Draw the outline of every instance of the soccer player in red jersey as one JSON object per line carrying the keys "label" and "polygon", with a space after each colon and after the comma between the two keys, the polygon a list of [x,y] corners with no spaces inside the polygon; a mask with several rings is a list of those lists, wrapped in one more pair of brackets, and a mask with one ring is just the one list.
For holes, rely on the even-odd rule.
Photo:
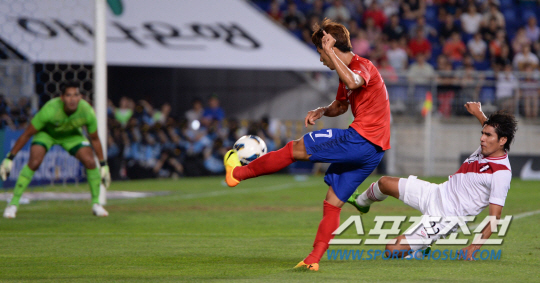
{"label": "soccer player in red jersey", "polygon": [[320,223],[311,253],[295,267],[318,271],[320,259],[329,246],[329,242],[333,237],[332,232],[339,228],[341,208],[356,189],[375,169],[383,157],[384,151],[390,148],[390,110],[387,90],[381,75],[370,61],[353,53],[348,30],[341,24],[325,19],[321,24],[315,26],[312,39],[320,55],[320,61],[329,68],[336,71],[340,80],[336,98],[330,105],[309,111],[305,118],[305,125],[314,125],[315,121],[323,116],[334,117],[346,113],[350,104],[354,120],[348,129],[325,129],[308,133],[299,139],[288,143],[281,149],[264,155],[245,166],[241,166],[235,151],[231,150],[225,155],[226,181],[229,186],[233,187],[243,180],[277,172],[296,161],[326,162],[331,164],[325,175],[324,181],[329,187],[323,206],[323,218]]}

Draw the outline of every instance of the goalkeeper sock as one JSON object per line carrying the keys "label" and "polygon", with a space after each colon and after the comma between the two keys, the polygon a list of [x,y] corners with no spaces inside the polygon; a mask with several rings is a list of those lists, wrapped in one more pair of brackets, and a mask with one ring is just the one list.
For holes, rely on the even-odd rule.
{"label": "goalkeeper sock", "polygon": [[339,227],[340,223],[340,216],[341,208],[332,205],[325,200],[323,210],[323,218],[320,223],[314,243],[312,252],[304,259],[304,263],[309,264],[318,263],[322,257],[325,251],[328,249],[330,240],[334,238],[333,232]]}
{"label": "goalkeeper sock", "polygon": [[18,206],[19,204],[20,199],[24,191],[30,183],[33,177],[35,171],[31,170],[28,166],[29,165],[25,165],[20,172],[20,174],[17,180],[16,185],[13,192],[13,197],[10,203],[10,205],[14,205]]}
{"label": "goalkeeper sock", "polygon": [[363,207],[369,206],[375,202],[378,201],[382,201],[384,200],[389,196],[382,193],[379,188],[378,181],[373,183],[372,183],[369,188],[360,195],[357,197],[356,202],[361,206],[365,206]]}
{"label": "goalkeeper sock", "polygon": [[295,162],[293,155],[293,142],[291,141],[282,148],[276,151],[270,152],[256,159],[245,166],[239,166],[233,169],[233,177],[238,180],[243,180],[263,175],[271,174],[277,172],[282,169]]}
{"label": "goalkeeper sock", "polygon": [[92,204],[98,204],[99,202],[100,186],[101,180],[101,176],[98,168],[93,168],[95,169],[86,169],[87,178],[90,189],[92,200]]}

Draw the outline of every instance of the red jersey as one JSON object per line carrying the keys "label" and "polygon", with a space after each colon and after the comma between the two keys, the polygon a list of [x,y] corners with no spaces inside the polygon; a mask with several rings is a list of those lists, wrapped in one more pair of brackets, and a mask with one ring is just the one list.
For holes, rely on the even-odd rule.
{"label": "red jersey", "polygon": [[355,55],[348,66],[350,70],[359,75],[364,79],[365,83],[360,87],[354,90],[349,90],[341,80],[340,81],[337,93],[336,100],[346,101],[350,104],[354,119],[350,127],[354,128],[361,136],[385,150],[390,149],[390,108],[386,86],[380,74],[374,65],[368,60],[357,55]]}

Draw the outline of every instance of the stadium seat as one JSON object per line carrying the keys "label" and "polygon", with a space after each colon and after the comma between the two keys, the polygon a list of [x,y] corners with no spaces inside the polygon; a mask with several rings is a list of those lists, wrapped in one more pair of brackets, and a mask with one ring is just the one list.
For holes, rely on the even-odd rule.
{"label": "stadium seat", "polygon": [[453,63],[452,61],[452,66],[454,70],[456,70],[462,67],[463,65],[462,61],[454,61]]}
{"label": "stadium seat", "polygon": [[438,13],[438,6],[432,5],[428,6],[427,5],[425,17],[427,23],[434,26],[436,25],[438,21],[437,17]]}
{"label": "stadium seat", "polygon": [[521,12],[521,20],[522,24],[526,24],[528,19],[531,17],[533,17],[537,18],[535,9],[527,7],[522,7]]}
{"label": "stadium seat", "polygon": [[481,71],[486,71],[490,69],[491,67],[490,61],[486,58],[485,60],[480,62],[476,61],[475,60],[473,64],[475,69]]}
{"label": "stadium seat", "polygon": [[500,0],[501,7],[500,7],[503,11],[507,8],[512,8],[513,4],[513,0]]}
{"label": "stadium seat", "polygon": [[516,11],[513,9],[503,9],[503,11],[502,12],[505,18],[508,30],[515,30],[519,25],[519,21],[517,18]]}

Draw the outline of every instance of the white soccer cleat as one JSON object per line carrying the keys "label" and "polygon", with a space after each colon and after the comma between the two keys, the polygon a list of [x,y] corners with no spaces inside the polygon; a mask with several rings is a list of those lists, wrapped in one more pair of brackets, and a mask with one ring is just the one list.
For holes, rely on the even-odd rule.
{"label": "white soccer cleat", "polygon": [[103,207],[102,205],[95,203],[97,204],[93,204],[92,211],[93,211],[93,215],[100,217],[107,217],[109,214]]}
{"label": "white soccer cleat", "polygon": [[8,205],[5,210],[3,216],[5,218],[9,218],[11,219],[16,218],[17,206],[15,205]]}

